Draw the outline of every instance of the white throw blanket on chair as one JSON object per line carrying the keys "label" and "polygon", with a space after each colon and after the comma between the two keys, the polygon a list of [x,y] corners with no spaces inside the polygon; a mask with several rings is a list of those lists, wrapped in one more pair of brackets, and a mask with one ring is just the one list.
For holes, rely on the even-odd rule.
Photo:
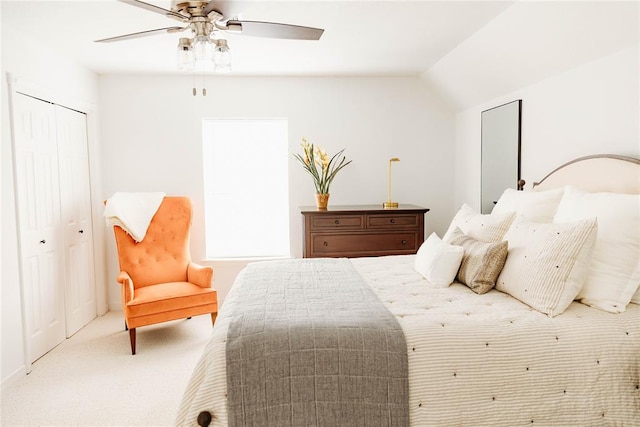
{"label": "white throw blanket on chair", "polygon": [[149,225],[153,217],[157,211],[166,193],[158,192],[132,193],[122,192],[116,192],[111,198],[107,199],[106,207],[103,214],[106,220],[107,226],[119,226],[124,230],[137,242],[143,241]]}

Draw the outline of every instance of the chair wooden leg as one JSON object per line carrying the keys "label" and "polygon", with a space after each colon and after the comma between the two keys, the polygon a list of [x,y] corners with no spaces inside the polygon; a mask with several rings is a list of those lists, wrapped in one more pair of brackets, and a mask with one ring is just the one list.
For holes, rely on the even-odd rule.
{"label": "chair wooden leg", "polygon": [[136,353],[136,328],[132,328],[130,329],[129,330],[130,340],[132,355],[135,355]]}
{"label": "chair wooden leg", "polygon": [[215,313],[211,313],[212,325],[215,325],[215,323],[217,316],[217,312],[213,312]]}
{"label": "chair wooden leg", "polygon": [[126,322],[126,319],[124,323],[125,325],[125,331],[128,331],[128,326]]}

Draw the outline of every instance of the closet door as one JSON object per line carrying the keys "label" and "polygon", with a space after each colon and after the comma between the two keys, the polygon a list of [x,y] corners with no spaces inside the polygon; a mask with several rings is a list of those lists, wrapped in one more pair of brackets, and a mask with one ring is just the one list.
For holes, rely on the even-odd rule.
{"label": "closet door", "polygon": [[52,104],[17,93],[14,98],[14,140],[15,176],[21,269],[26,336],[29,360],[33,362],[65,339],[64,276],[64,260],[60,227],[60,214],[55,112]]}
{"label": "closet door", "polygon": [[65,294],[66,334],[68,338],[96,317],[96,298],[94,274],[94,259],[91,212],[90,183],[88,156],[86,114],[55,105],[57,135],[60,187],[61,217],[65,263]]}

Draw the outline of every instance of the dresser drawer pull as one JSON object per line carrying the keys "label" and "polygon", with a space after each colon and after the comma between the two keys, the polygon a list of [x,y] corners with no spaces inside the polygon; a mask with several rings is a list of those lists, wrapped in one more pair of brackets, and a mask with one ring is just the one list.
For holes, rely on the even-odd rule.
{"label": "dresser drawer pull", "polygon": [[337,218],[334,222],[336,225],[340,224],[340,222]]}
{"label": "dresser drawer pull", "polygon": [[391,218],[393,219],[390,219],[390,223],[394,224],[395,223],[395,219]]}
{"label": "dresser drawer pull", "polygon": [[325,247],[328,246],[328,242],[326,241],[324,241],[323,244]]}
{"label": "dresser drawer pull", "polygon": [[407,244],[407,240],[403,240],[400,242],[404,245]]}

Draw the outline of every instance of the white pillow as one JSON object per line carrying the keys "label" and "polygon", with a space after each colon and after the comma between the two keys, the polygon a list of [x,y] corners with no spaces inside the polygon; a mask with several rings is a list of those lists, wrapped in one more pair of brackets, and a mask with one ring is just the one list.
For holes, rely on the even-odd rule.
{"label": "white pillow", "polygon": [[515,212],[537,222],[552,222],[556,211],[562,197],[564,189],[560,188],[546,191],[518,191],[514,189],[508,188],[503,193],[494,207],[492,214],[500,214],[510,212]]}
{"label": "white pillow", "polygon": [[454,280],[462,260],[464,249],[460,246],[451,245],[442,241],[436,233],[432,233],[424,243],[420,247],[416,255],[414,268],[418,272],[431,283],[437,286],[444,287],[448,287]]}
{"label": "white pillow", "polygon": [[515,217],[515,212],[510,212],[499,214],[480,214],[466,204],[465,203],[454,217],[442,240],[448,241],[451,239],[456,227],[460,228],[464,234],[476,240],[487,242],[497,242],[501,241]]}
{"label": "white pillow", "polygon": [[541,312],[553,317],[563,312],[574,299],[582,287],[587,273],[597,232],[597,220],[593,218],[570,223],[536,223],[519,214],[505,236],[509,246],[508,256],[503,269],[496,283],[496,289],[509,294]]}
{"label": "white pillow", "polygon": [[640,285],[640,195],[609,193],[588,193],[573,187],[566,187],[564,194],[554,219],[556,223],[572,221],[588,217],[598,217],[598,234],[595,244],[593,256],[584,286],[576,298],[583,303],[607,311],[615,313],[623,312]]}

